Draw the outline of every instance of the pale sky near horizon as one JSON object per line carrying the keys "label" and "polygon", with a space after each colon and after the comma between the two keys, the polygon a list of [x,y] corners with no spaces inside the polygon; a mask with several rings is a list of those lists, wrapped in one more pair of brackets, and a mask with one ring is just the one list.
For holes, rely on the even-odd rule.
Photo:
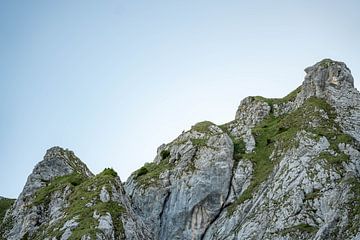
{"label": "pale sky near horizon", "polygon": [[357,89],[360,81],[360,1],[337,1],[333,0],[277,1],[115,1],[73,0],[55,1],[21,1],[5,0],[0,2],[0,174],[0,196],[16,198],[22,189],[35,164],[40,161],[48,148],[58,146],[71,149],[95,174],[107,167],[113,167],[124,181],[134,171],[145,163],[153,160],[158,146],[170,141],[197,122],[207,120],[220,124],[233,120],[239,101],[249,95],[260,95],[268,97],[282,97],[300,85],[304,76],[303,69],[324,58],[329,58],[345,62],[352,71]]}

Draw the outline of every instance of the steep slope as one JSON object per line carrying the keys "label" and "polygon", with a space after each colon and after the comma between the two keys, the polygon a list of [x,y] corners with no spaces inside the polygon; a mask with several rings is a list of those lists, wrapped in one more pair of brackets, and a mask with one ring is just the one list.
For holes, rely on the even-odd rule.
{"label": "steep slope", "polygon": [[154,226],[152,233],[153,239],[349,239],[359,235],[359,177],[360,170],[359,135],[360,94],[353,86],[353,79],[349,70],[344,63],[326,59],[305,70],[307,74],[304,83],[297,89],[283,99],[268,99],[260,97],[248,97],[241,102],[234,121],[222,126],[216,126],[208,122],[199,123],[170,143],[160,147],[154,162],[146,165],[133,174],[126,183],[125,189],[138,213],[148,225]]}
{"label": "steep slope", "polygon": [[179,237],[185,239],[198,238],[203,234],[206,226],[212,222],[220,212],[228,198],[233,164],[233,144],[229,136],[218,127],[208,121],[196,125],[188,132],[182,134],[170,144],[160,147],[154,163],[147,164],[132,175],[126,184],[126,191],[131,199],[135,209],[139,209],[138,213],[148,225],[153,226],[153,239],[175,239]]}
{"label": "steep slope", "polygon": [[[236,200],[217,220],[210,228],[204,239],[280,239],[284,237],[298,239],[348,239],[359,232],[359,151],[359,143],[358,118],[360,98],[359,93],[353,87],[353,79],[345,64],[329,60],[325,60],[311,67],[306,69],[307,74],[302,87],[283,99],[268,99],[257,97],[248,99],[241,104],[240,108],[254,109],[251,114],[265,113],[264,109],[268,109],[266,116],[261,122],[251,129],[256,145],[251,153],[242,155],[240,163],[251,163],[254,169],[249,186],[237,196]],[[228,130],[235,138],[240,137],[244,124],[236,122],[242,119],[239,113],[235,122],[227,125]],[[252,106],[270,106],[259,109]],[[243,116],[249,116],[248,112]]]}
{"label": "steep slope", "polygon": [[14,199],[10,199],[6,198],[0,196],[0,223],[2,222],[3,218],[4,218],[7,211],[11,206],[14,202],[15,201]]}
{"label": "steep slope", "polygon": [[9,239],[19,239],[27,234],[30,235],[39,228],[40,225],[48,222],[47,216],[54,215],[61,215],[60,209],[64,204],[64,202],[58,202],[58,211],[51,213],[47,213],[46,209],[40,206],[35,206],[32,201],[36,200],[36,192],[47,185],[54,179],[58,177],[74,173],[87,177],[91,176],[92,174],[82,162],[71,152],[57,147],[48,150],[43,160],[36,165],[33,171],[29,176],[23,190],[10,211],[6,216],[4,220],[3,226],[6,226],[6,233],[4,236]]}
{"label": "steep slope", "polygon": [[4,206],[3,214],[8,209],[0,227],[0,239],[49,239],[53,240],[80,239],[84,240],[97,239],[190,239],[194,240],[243,239],[360,239],[360,94],[354,87],[354,81],[350,71],[344,63],[327,59],[305,69],[306,75],[303,84],[284,98],[272,99],[261,97],[248,97],[241,101],[234,120],[226,124],[218,126],[208,121],[198,123],[171,142],[159,147],[154,161],[135,171],[123,185],[113,169],[106,169],[95,177],[72,152],[58,147],[51,148],[29,177],[23,191],[12,207]]}
{"label": "steep slope", "polygon": [[72,152],[58,147],[48,149],[43,161],[36,166],[25,185],[24,189],[6,216],[0,228],[3,239],[59,239],[63,240],[70,239],[147,239],[147,230],[133,213],[123,189],[120,179],[112,169],[106,169],[95,177],[87,168]]}

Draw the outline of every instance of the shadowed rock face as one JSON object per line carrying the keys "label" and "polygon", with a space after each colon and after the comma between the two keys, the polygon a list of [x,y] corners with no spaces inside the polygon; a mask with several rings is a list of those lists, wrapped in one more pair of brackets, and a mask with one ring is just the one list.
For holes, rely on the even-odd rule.
{"label": "shadowed rock face", "polygon": [[321,98],[332,98],[331,97],[333,91],[346,91],[354,87],[354,80],[351,74],[351,72],[344,63],[331,60],[332,59],[325,59],[320,62],[312,66],[305,69],[306,74],[304,83],[303,84],[304,93],[309,97],[314,96]]}
{"label": "shadowed rock face", "polygon": [[219,126],[207,121],[198,123],[168,144],[161,145],[154,160],[133,173],[123,185],[114,171],[108,169],[95,177],[72,152],[56,147],[48,150],[43,161],[36,166],[18,199],[8,212],[0,229],[0,234],[7,239],[20,239],[25,236],[37,239],[187,239],[192,240],[215,239],[360,239],[360,94],[354,87],[354,81],[350,71],[344,63],[325,59],[305,69],[306,75],[302,85],[286,97],[279,99],[271,99],[260,97],[249,97],[241,101],[234,120],[226,124]]}

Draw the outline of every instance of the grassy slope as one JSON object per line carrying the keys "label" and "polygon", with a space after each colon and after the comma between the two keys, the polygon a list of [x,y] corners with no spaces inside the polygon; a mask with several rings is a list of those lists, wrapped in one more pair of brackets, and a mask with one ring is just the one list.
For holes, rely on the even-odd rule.
{"label": "grassy slope", "polygon": [[12,199],[2,198],[4,199],[0,199],[0,223],[1,223],[4,217],[6,212],[11,206],[14,202],[16,200]]}
{"label": "grassy slope", "polygon": [[[274,167],[278,159],[270,160],[270,154],[274,151],[275,145],[283,151],[283,152],[297,144],[294,140],[296,133],[302,130],[313,133],[318,137],[325,136],[329,141],[332,149],[337,155],[332,155],[328,153],[323,153],[321,157],[327,160],[330,164],[339,165],[344,161],[348,160],[347,156],[339,151],[338,146],[339,143],[352,143],[352,137],[342,133],[340,128],[335,122],[335,113],[333,108],[324,100],[316,98],[309,98],[302,106],[293,112],[283,116],[275,117],[272,113],[252,130],[256,141],[256,148],[251,154],[243,154],[242,158],[252,161],[254,166],[254,170],[250,185],[242,195],[237,200],[233,205],[228,208],[228,212],[232,214],[238,205],[251,198],[262,182],[268,178]],[[312,120],[320,121],[319,127],[311,127],[308,122]],[[328,119],[323,118],[319,110],[321,109],[326,112]],[[282,100],[276,100],[276,102],[285,102]],[[274,103],[272,99],[269,103]]]}
{"label": "grassy slope", "polygon": [[[116,186],[115,177],[117,177],[117,173],[111,169],[105,169],[103,172],[93,177],[87,178],[79,174],[75,174],[59,177],[50,182],[47,186],[41,189],[37,192],[33,204],[38,205],[42,204],[46,207],[50,200],[50,195],[56,191],[63,191],[67,187],[71,189],[71,193],[68,197],[69,206],[65,210],[65,217],[55,224],[46,229],[41,229],[35,239],[41,239],[51,236],[59,238],[63,232],[59,230],[66,221],[76,218],[79,223],[78,227],[74,229],[70,238],[68,239],[79,239],[86,234],[95,237],[98,231],[96,228],[98,221],[93,216],[94,211],[101,215],[107,214],[107,212],[111,214],[113,220],[115,231],[117,236],[122,236],[124,231],[120,216],[124,212],[124,208],[116,202],[111,201],[107,202],[101,202],[99,198],[100,191],[104,186],[111,195],[112,190],[112,186]],[[85,207],[86,204],[91,202],[95,203],[89,207]]]}

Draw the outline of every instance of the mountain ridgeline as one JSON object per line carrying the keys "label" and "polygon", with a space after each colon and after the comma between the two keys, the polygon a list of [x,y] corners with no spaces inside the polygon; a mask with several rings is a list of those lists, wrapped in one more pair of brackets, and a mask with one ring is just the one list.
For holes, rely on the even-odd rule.
{"label": "mountain ridgeline", "polygon": [[270,99],[262,97],[248,97],[241,101],[234,120],[224,125],[216,125],[208,121],[198,123],[169,143],[161,145],[153,162],[147,163],[131,175],[126,182],[121,182],[115,171],[109,168],[95,176],[73,152],[55,146],[48,150],[43,160],[37,164],[28,178],[23,190],[16,200],[0,198],[0,239],[16,240],[23,239],[59,240],[76,239],[87,240],[96,239],[173,240],[290,239],[360,239],[360,93],[354,87],[354,81],[350,71],[344,63],[325,59],[305,69],[306,75],[302,85],[285,97],[278,99]]}

